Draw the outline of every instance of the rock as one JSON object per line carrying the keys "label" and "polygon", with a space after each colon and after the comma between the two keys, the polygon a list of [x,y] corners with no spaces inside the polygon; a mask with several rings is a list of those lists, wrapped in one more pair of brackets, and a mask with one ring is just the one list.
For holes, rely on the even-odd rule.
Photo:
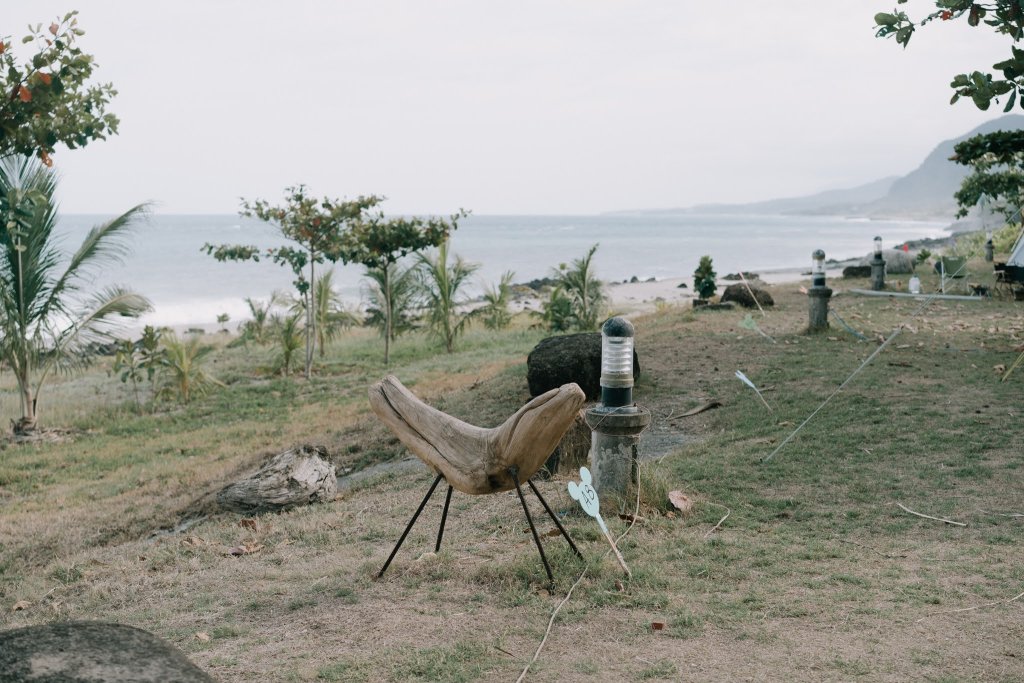
{"label": "rock", "polygon": [[[601,333],[593,332],[549,337],[541,340],[529,354],[527,362],[527,379],[531,396],[536,396],[567,383],[575,382],[582,388],[589,400],[599,400],[600,393]],[[634,349],[633,368],[634,379],[640,376],[640,366],[637,353]]]}
{"label": "rock", "polygon": [[[909,274],[914,272],[914,258],[910,253],[895,249],[887,249],[882,251],[882,256],[886,263],[885,270],[887,274]],[[870,267],[870,263],[875,257],[873,252],[866,256],[861,260],[860,265]]]}
{"label": "rock", "polygon": [[844,268],[841,275],[845,278],[867,278],[871,277],[871,267],[862,265],[852,265]]}
{"label": "rock", "polygon": [[737,281],[745,278],[748,281],[754,280],[759,278],[759,274],[745,271],[741,271],[741,273],[731,273],[726,275],[721,279],[728,281]]}
{"label": "rock", "polygon": [[688,288],[688,285],[684,282],[682,282],[677,285],[677,288],[684,289]]}
{"label": "rock", "polygon": [[774,306],[774,301],[771,295],[766,291],[754,286],[749,286],[742,284],[734,284],[727,287],[720,298],[721,303],[730,302],[735,302],[746,308],[757,308],[759,302],[761,307],[769,307]]}
{"label": "rock", "polygon": [[42,625],[0,631],[0,680],[11,683],[111,683],[127,681],[142,683],[211,683],[213,679],[197,667],[178,649],[151,633],[126,625],[98,622],[58,622]]}
{"label": "rock", "polygon": [[732,302],[718,303],[711,303],[705,300],[693,300],[693,309],[700,311],[719,311],[723,310],[728,311],[734,309],[734,305]]}
{"label": "rock", "polygon": [[317,446],[303,446],[283,452],[276,456],[249,478],[230,484],[217,493],[217,502],[225,509],[248,514],[282,510],[301,505],[332,500],[337,492],[337,484],[335,466],[323,460],[328,456],[325,448]]}
{"label": "rock", "polygon": [[630,278],[629,283],[638,283],[640,282],[639,278],[635,275]]}

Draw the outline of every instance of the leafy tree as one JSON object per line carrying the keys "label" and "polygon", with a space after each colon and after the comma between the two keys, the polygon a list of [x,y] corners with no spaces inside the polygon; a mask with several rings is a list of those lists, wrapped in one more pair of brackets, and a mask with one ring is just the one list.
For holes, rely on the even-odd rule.
{"label": "leafy tree", "polygon": [[[557,283],[557,287],[571,303],[573,326],[582,331],[597,329],[607,299],[602,282],[595,277],[592,260],[599,246],[595,244],[589,250],[585,256],[579,259],[574,259],[570,265],[561,264],[553,276]],[[556,300],[553,294],[552,303]]]}
{"label": "leafy tree", "polygon": [[498,330],[506,328],[511,322],[512,316],[509,310],[509,302],[511,295],[511,285],[514,275],[514,271],[505,271],[502,275],[500,281],[497,285],[489,285],[485,288],[483,296],[485,304],[477,312],[487,329]]}
{"label": "leafy tree", "polygon": [[31,44],[32,54],[22,62],[18,60],[10,36],[0,37],[0,158],[11,155],[38,156],[48,167],[52,162],[50,157],[59,143],[73,149],[117,133],[118,119],[105,108],[116,93],[111,84],[93,85],[87,84],[96,66],[94,59],[76,46],[76,40],[85,33],[78,27],[77,12],[73,11],[45,28],[40,24],[30,28],[30,32],[21,39],[22,44]]}
{"label": "leafy tree", "polygon": [[344,258],[342,239],[347,226],[358,224],[366,211],[380,203],[384,198],[376,196],[361,196],[353,200],[317,199],[309,195],[304,185],[286,188],[285,204],[276,206],[264,200],[243,201],[241,215],[257,218],[276,226],[283,237],[292,243],[283,246],[270,248],[264,252],[252,245],[220,245],[204,244],[203,251],[220,261],[259,261],[262,255],[278,264],[290,266],[296,277],[293,283],[300,296],[307,300],[304,332],[306,342],[305,377],[310,378],[315,344],[315,293],[309,284],[316,281],[316,265],[329,261],[333,263]]}
{"label": "leafy tree", "polygon": [[363,293],[368,302],[365,324],[377,328],[382,336],[390,334],[390,342],[394,342],[399,335],[416,329],[416,311],[420,308],[422,289],[418,280],[418,273],[415,267],[404,267],[397,262],[386,266],[365,269],[365,275],[370,279]]}
{"label": "leafy tree", "polygon": [[[895,39],[897,43],[906,47],[916,30],[935,20],[948,21],[965,20],[972,28],[984,25],[995,32],[1009,37],[1013,43],[1018,43],[1024,36],[1024,6],[1017,0],[993,0],[989,2],[975,2],[971,0],[930,0],[926,3],[936,8],[917,23],[904,12],[896,9],[891,12],[882,12],[875,15],[876,36]],[[1024,109],[1024,51],[1011,44],[1010,58],[994,64],[992,69],[1001,73],[1002,79],[990,72],[975,71],[954,76],[950,86],[954,91],[951,104],[963,97],[970,98],[979,109],[987,110],[993,100],[999,102],[1000,97],[1008,95],[1003,111],[1009,112],[1018,100]],[[897,0],[898,5],[907,4],[908,0]]]}
{"label": "leafy tree", "polygon": [[713,296],[717,290],[716,280],[716,273],[713,269],[712,259],[709,255],[705,255],[700,258],[699,264],[694,273],[694,289],[698,294],[701,299],[708,299]]}
{"label": "leafy tree", "polygon": [[1019,215],[1024,197],[1024,130],[1000,131],[974,136],[955,145],[953,161],[971,168],[972,172],[963,181],[960,189],[954,194],[959,206],[957,217],[966,216],[971,208],[989,199],[1010,219]]}
{"label": "leafy tree", "polygon": [[191,336],[183,340],[171,333],[164,338],[164,359],[161,383],[160,395],[166,397],[174,397],[183,403],[189,403],[192,398],[204,395],[216,386],[223,387],[223,383],[211,376],[203,367],[204,358],[213,351],[213,347],[201,345],[199,336]]}
{"label": "leafy tree", "polygon": [[138,386],[143,380],[148,380],[151,386],[154,386],[157,372],[165,363],[165,350],[159,346],[161,333],[152,326],[146,325],[142,336],[138,341],[124,340],[118,341],[113,367],[113,371],[120,374],[120,380],[124,383],[131,381],[136,404],[141,407],[142,403],[140,399]]}
{"label": "leafy tree", "polygon": [[447,352],[453,353],[455,340],[464,330],[471,318],[471,312],[458,310],[469,301],[459,297],[471,275],[478,269],[478,265],[465,262],[461,257],[456,255],[454,262],[448,263],[448,252],[449,242],[446,241],[439,245],[436,255],[432,257],[425,254],[418,254],[418,267],[422,276],[422,286],[427,308],[427,316],[429,327],[432,333],[443,341]]}
{"label": "leafy tree", "polygon": [[152,308],[147,299],[125,288],[114,286],[87,295],[83,290],[100,267],[118,261],[128,253],[125,238],[134,224],[145,213],[146,205],[140,205],[117,217],[91,229],[82,243],[65,263],[55,246],[56,208],[54,197],[57,185],[56,176],[38,161],[25,157],[9,157],[0,162],[0,196],[33,196],[38,199],[15,210],[22,214],[18,220],[8,220],[0,235],[0,357],[10,366],[17,382],[21,399],[22,416],[15,426],[17,432],[32,431],[37,423],[39,393],[51,373],[60,370],[69,371],[88,363],[90,344],[112,340],[111,333],[124,317],[136,317]]}
{"label": "leafy tree", "polygon": [[380,277],[381,298],[385,345],[385,364],[389,363],[394,313],[389,306],[393,300],[391,276],[393,271],[391,267],[404,257],[430,247],[438,246],[447,240],[451,232],[456,229],[459,220],[469,214],[462,210],[446,219],[440,218],[398,217],[386,218],[381,212],[352,224],[342,237],[340,250],[343,260],[348,263],[360,263]]}

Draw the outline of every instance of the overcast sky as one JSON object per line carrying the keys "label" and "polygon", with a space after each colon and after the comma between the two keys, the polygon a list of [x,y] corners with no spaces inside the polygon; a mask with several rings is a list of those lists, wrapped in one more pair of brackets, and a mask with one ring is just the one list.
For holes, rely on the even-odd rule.
{"label": "overcast sky", "polygon": [[810,0],[711,2],[577,0],[246,1],[186,0],[159,2],[36,0],[4,4],[0,34],[20,38],[27,23],[48,22],[72,8],[80,9],[81,47],[98,59],[96,78],[120,90],[110,109],[121,118],[120,135],[76,151],[59,148],[54,160],[62,175],[62,211],[69,213],[111,213],[151,198],[167,213],[234,213],[241,197],[279,199],[285,186],[305,182],[318,195],[385,194],[389,213],[449,212],[463,206],[477,213],[580,213],[760,200],[846,187],[913,170],[934,146],[1000,114],[1001,107],[982,113],[967,101],[950,107],[948,82],[955,73],[988,67],[1008,54],[1008,40],[958,22],[933,23],[917,34],[907,50],[873,36],[873,14],[892,8],[893,0]]}

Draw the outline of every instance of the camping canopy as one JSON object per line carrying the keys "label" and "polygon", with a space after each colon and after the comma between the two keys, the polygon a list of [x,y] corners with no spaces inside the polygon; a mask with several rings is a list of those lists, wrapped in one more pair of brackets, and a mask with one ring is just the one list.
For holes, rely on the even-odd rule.
{"label": "camping canopy", "polygon": [[1007,262],[1008,266],[1024,267],[1024,230],[1022,232],[1011,249],[1009,258]]}

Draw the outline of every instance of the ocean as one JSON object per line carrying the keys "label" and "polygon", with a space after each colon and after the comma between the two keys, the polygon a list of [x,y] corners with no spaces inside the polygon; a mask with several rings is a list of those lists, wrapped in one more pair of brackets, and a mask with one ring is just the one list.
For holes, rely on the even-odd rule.
{"label": "ocean", "polygon": [[[828,258],[845,259],[870,253],[874,236],[880,234],[887,249],[905,241],[942,235],[946,224],[931,222],[850,220],[839,217],[811,217],[702,214],[585,215],[469,216],[452,235],[450,252],[481,266],[474,277],[475,292],[498,280],[505,270],[515,271],[515,283],[548,276],[558,265],[582,257],[593,244],[600,245],[593,260],[597,276],[602,280],[690,278],[702,254],[711,255],[719,276],[732,272],[810,267],[812,250],[823,248]],[[229,314],[232,328],[248,314],[244,298],[266,299],[274,290],[293,291],[291,269],[269,262],[220,263],[200,250],[204,243],[252,244],[263,247],[285,244],[272,225],[233,215],[153,215],[135,229],[132,254],[120,265],[111,266],[98,275],[93,285],[123,284],[150,298],[155,308],[141,323],[176,326],[212,324],[219,314]],[[104,220],[104,216],[70,215],[62,217],[57,231],[63,247],[70,253],[80,242],[89,228]],[[364,279],[361,265],[335,265],[335,286],[350,305],[357,306],[361,300]]]}

